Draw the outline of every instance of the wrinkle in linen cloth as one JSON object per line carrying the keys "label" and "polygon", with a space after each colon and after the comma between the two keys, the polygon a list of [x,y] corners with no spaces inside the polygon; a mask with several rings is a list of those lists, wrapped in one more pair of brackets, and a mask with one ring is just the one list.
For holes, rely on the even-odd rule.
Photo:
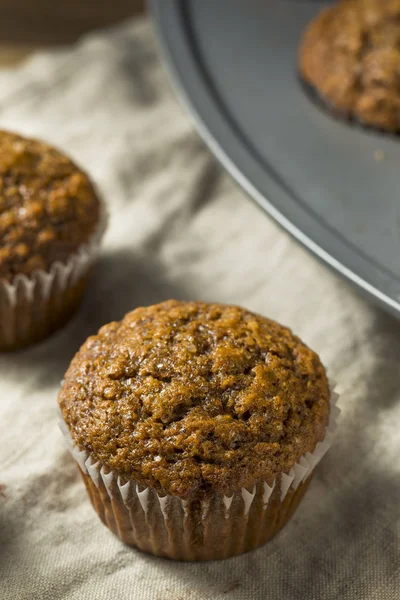
{"label": "wrinkle in linen cloth", "polygon": [[[111,217],[102,255],[96,266],[83,307],[71,323],[47,341],[24,352],[0,356],[0,600],[114,600],[130,598],[148,600],[234,600],[283,599],[400,600],[400,478],[399,474],[400,436],[400,323],[360,299],[351,288],[320,264],[252,204],[221,169],[204,146],[176,100],[160,62],[153,31],[145,19],[88,37],[72,48],[36,55],[18,70],[0,73],[0,126],[45,139],[65,149],[89,171],[109,203]],[[81,342],[103,324],[138,306],[171,298],[212,300],[240,304],[287,324],[320,354],[341,392],[342,420],[335,443],[323,461],[295,517],[275,539],[260,550],[221,563],[185,564],[149,557],[124,546],[98,521],[57,428],[56,396],[63,373]]]}

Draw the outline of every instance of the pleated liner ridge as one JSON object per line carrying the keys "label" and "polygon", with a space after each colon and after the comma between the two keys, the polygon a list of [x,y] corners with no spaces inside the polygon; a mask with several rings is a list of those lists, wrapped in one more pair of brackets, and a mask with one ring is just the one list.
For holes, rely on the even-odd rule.
{"label": "pleated liner ridge", "polygon": [[31,276],[17,275],[12,282],[0,279],[0,351],[14,350],[43,339],[67,322],[79,305],[85,290],[91,264],[98,252],[101,240],[106,228],[107,216],[105,207],[102,202],[100,223],[88,244],[84,245],[64,263],[55,262],[48,271],[37,270]]}
{"label": "pleated liner ridge", "polygon": [[308,486],[315,468],[332,443],[340,410],[337,406],[338,395],[331,383],[331,415],[324,440],[318,443],[314,451],[306,454],[288,472],[277,476],[273,483],[259,482],[250,490],[243,488],[228,496],[216,493],[210,499],[187,501],[171,495],[159,495],[154,489],[142,486],[134,481],[123,482],[115,472],[108,472],[100,462],[94,462],[88,452],[75,446],[65,424],[61,419],[60,428],[77,463],[91,501],[102,522],[124,542],[141,550],[156,555],[181,560],[211,560],[228,558],[259,547],[273,537],[285,524],[293,514]]}

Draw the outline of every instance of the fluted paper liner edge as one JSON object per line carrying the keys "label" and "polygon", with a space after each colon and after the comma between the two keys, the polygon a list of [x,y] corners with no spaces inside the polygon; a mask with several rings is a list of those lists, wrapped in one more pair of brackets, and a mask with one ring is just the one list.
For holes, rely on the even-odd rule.
{"label": "fluted paper liner edge", "polygon": [[[42,270],[36,270],[29,276],[22,274],[16,275],[12,281],[0,280],[0,289],[1,309],[5,322],[1,322],[0,347],[5,349],[23,346],[30,342],[32,324],[38,325],[38,313],[39,307],[44,330],[48,319],[57,319],[57,313],[61,319],[64,311],[61,299],[56,309],[53,305],[56,316],[48,314],[50,304],[54,302],[54,297],[62,298],[64,293],[75,288],[84,290],[80,281],[85,278],[99,250],[100,244],[107,225],[108,215],[104,202],[100,198],[100,217],[98,226],[88,243],[83,245],[64,263],[58,261],[53,263],[48,271]],[[41,337],[40,333],[31,341],[39,341]],[[52,330],[57,328],[52,326]]]}
{"label": "fluted paper liner edge", "polygon": [[67,284],[74,284],[87,269],[98,250],[108,222],[108,214],[104,202],[100,201],[100,220],[95,232],[88,243],[83,245],[64,263],[57,261],[53,263],[48,271],[45,271],[40,269],[33,272],[31,276],[20,274],[15,277],[12,282],[4,280],[0,280],[0,286],[5,292],[11,307],[16,304],[17,294],[17,290],[20,286],[23,290],[24,299],[31,302],[33,298],[35,285],[41,287],[41,295],[43,299],[47,299],[55,280],[58,280],[59,289],[65,289]]}
{"label": "fluted paper liner edge", "polygon": [[[339,396],[334,390],[335,384],[330,380],[331,397],[330,416],[324,440],[318,443],[312,453],[307,453],[287,472],[276,478],[271,486],[266,482],[259,483],[250,490],[243,488],[229,496],[215,494],[223,511],[222,518],[226,521],[234,520],[237,524],[240,520],[247,521],[256,496],[264,515],[271,507],[275,521],[283,520],[276,525],[268,539],[276,533],[294,511],[308,484],[315,468],[330,447],[336,430],[340,411],[337,405]],[[152,498],[156,498],[158,503],[157,511],[163,520],[163,524],[168,533],[176,520],[176,505],[180,513],[178,520],[183,531],[185,520],[189,520],[191,508],[190,502],[168,494],[162,496],[150,487],[143,488],[135,481],[123,482],[114,471],[107,472],[102,464],[93,460],[87,450],[80,450],[73,442],[66,424],[61,417],[59,426],[71,453],[82,473],[83,479],[87,477],[90,483],[95,486],[90,494],[94,506],[93,493],[96,489],[99,496],[106,492],[111,507],[119,503],[129,514],[129,521],[134,529],[131,511],[133,503],[141,509],[142,517],[146,522],[150,508],[154,511],[154,505],[151,506]],[[216,558],[223,558],[240,553],[233,549],[223,552],[221,556],[214,556],[212,548],[209,556],[201,552],[195,552],[193,556],[186,556],[185,552],[171,553],[159,549],[154,551],[150,542],[143,550],[156,554],[189,560]],[[140,547],[137,543],[128,541],[118,525],[118,517],[114,514],[110,523],[100,515],[103,521],[122,539],[132,545]],[[205,522],[212,512],[210,500],[202,500],[200,504],[199,513],[201,522],[205,527]],[[285,518],[277,516],[280,506],[285,506]],[[246,551],[261,544],[256,543],[240,551]],[[238,509],[238,496],[242,506]],[[136,513],[134,517],[140,521],[140,516]],[[171,513],[174,508],[175,516],[171,518]],[[270,506],[272,498],[274,507]]]}

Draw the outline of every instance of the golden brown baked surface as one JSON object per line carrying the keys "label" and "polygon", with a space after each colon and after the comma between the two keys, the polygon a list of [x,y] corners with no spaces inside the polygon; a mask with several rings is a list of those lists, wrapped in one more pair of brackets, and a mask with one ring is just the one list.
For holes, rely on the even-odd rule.
{"label": "golden brown baked surface", "polygon": [[366,125],[393,132],[400,132],[400,0],[343,0],[323,10],[305,31],[300,48],[299,67],[302,78],[318,92],[322,99],[329,103],[332,109],[345,117],[355,119]]}
{"label": "golden brown baked surface", "polygon": [[107,324],[94,336],[90,337],[75,356],[66,374],[59,400],[63,416],[77,445],[89,451],[94,458],[126,479],[133,479],[162,491],[183,497],[191,497],[213,491],[228,493],[243,486],[251,486],[259,479],[272,480],[277,473],[288,471],[304,452],[313,450],[317,442],[323,439],[329,415],[329,390],[325,371],[317,355],[287,329],[274,322],[238,307],[204,303],[169,301],[158,305],[134,310],[121,321]]}
{"label": "golden brown baked surface", "polygon": [[100,204],[89,178],[66,157],[57,150],[40,141],[25,138],[6,131],[0,131],[0,278],[11,280],[19,273],[29,275],[38,269],[48,270],[55,261],[65,262],[82,245],[88,242],[99,222],[100,214]]}

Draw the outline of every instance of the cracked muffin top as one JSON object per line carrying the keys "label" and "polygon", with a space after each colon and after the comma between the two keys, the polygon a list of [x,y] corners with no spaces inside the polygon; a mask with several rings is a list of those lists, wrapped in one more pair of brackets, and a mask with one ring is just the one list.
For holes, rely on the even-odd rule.
{"label": "cracked muffin top", "polygon": [[7,131],[0,131],[0,278],[10,281],[18,274],[30,275],[37,270],[48,270],[55,261],[65,263],[72,254],[89,241],[100,221],[100,202],[88,177],[72,161],[57,150],[40,141],[25,138]]}
{"label": "cracked muffin top", "polygon": [[287,329],[273,321],[235,306],[189,302],[168,301],[157,305],[138,309],[127,314],[121,321],[107,324],[86,341],[74,358],[66,374],[59,396],[59,402],[63,417],[77,446],[86,450],[109,470],[113,470],[125,480],[134,480],[145,486],[185,498],[201,497],[213,492],[228,494],[242,487],[250,488],[259,480],[273,481],[277,474],[288,471],[305,452],[313,450],[324,437],[329,415],[329,388],[324,368],[317,355]]}
{"label": "cracked muffin top", "polygon": [[299,65],[302,78],[316,90],[332,109],[346,118],[355,119],[366,125],[392,132],[400,132],[400,0],[343,0],[323,10],[305,31],[300,48]]}

